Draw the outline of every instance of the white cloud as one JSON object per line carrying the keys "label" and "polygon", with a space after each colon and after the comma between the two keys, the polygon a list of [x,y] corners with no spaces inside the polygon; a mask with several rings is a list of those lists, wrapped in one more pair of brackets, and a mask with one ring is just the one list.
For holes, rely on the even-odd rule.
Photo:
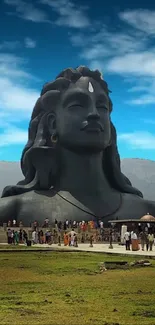
{"label": "white cloud", "polygon": [[89,65],[89,68],[93,70],[96,70],[97,69],[102,72],[102,76],[104,76],[105,68],[104,70],[105,66],[105,62],[104,62],[100,60],[92,60]]}
{"label": "white cloud", "polygon": [[[134,96],[134,98],[127,102],[128,104],[135,105],[145,105],[154,104],[155,102],[155,77],[147,77],[143,76],[142,78],[135,77],[135,78],[132,77],[130,81],[130,78],[125,79],[126,82],[129,83],[128,93],[132,93]],[[136,94],[138,96],[135,98]]]}
{"label": "white cloud", "polygon": [[101,58],[105,61],[105,58],[119,56],[126,54],[134,53],[136,51],[144,51],[148,45],[149,41],[146,37],[139,32],[133,35],[128,32],[117,32],[109,31],[105,26],[98,32],[94,32],[89,35],[87,34],[78,34],[74,35],[70,33],[69,35],[71,43],[75,46],[81,47],[81,56],[86,59],[91,60],[97,60]]}
{"label": "white cloud", "polygon": [[28,85],[32,78],[35,78],[28,73],[24,70],[26,61],[14,55],[10,54],[0,54],[0,87],[1,91],[0,102],[0,146],[5,146],[10,144],[21,143],[25,143],[27,138],[27,132],[17,127],[21,121],[28,121],[35,103],[40,94],[38,91],[32,88],[28,87]]}
{"label": "white cloud", "polygon": [[[155,103],[155,49],[154,45],[155,23],[155,11],[138,9],[136,10],[127,10],[118,14],[119,21],[119,25],[118,29],[113,30],[111,26],[105,26],[100,27],[100,30],[91,32],[90,34],[86,31],[75,34],[69,34],[72,45],[80,48],[80,57],[86,61],[91,69],[99,69],[103,74],[113,74],[122,76],[125,81],[130,81],[132,78],[128,91],[137,96],[127,103],[134,105],[147,105]],[[130,27],[126,24],[130,24]],[[121,25],[123,21],[123,26]]]}
{"label": "white cloud", "polygon": [[[22,43],[18,41],[5,41],[0,44],[0,51],[5,51],[10,50],[8,51],[13,51],[21,47],[22,45]],[[24,46],[27,48],[35,48],[36,46],[36,41],[28,37],[27,36],[24,40]]]}
{"label": "white cloud", "polygon": [[155,135],[154,135],[149,132],[135,132],[131,133],[128,133],[118,134],[118,140],[119,142],[123,142],[130,146],[133,149],[142,149],[146,150],[155,149]]}
{"label": "white cloud", "polygon": [[55,11],[59,16],[59,17],[55,22],[57,25],[62,26],[66,26],[74,28],[84,28],[89,26],[91,24],[90,23],[89,19],[85,13],[85,9],[86,11],[87,7],[78,6],[74,4],[71,0],[56,0],[58,1],[52,0],[40,0],[40,3],[50,6],[54,12]]}
{"label": "white cloud", "polygon": [[138,86],[134,86],[128,89],[128,92],[131,93],[140,92],[144,92],[148,91],[148,86],[147,89],[145,85],[139,86],[141,85],[136,85]]}
{"label": "white cloud", "polygon": [[101,44],[96,44],[96,47],[95,45],[91,47],[88,51],[88,49],[84,49],[81,55],[81,59],[82,58],[89,60],[95,60],[96,58],[99,59],[105,56],[105,57],[110,56],[112,55],[111,50],[112,49],[109,49],[103,45]]}
{"label": "white cloud", "polygon": [[1,119],[0,126],[2,127],[6,127],[8,123],[14,124],[17,122],[27,119],[29,119],[34,105],[36,101],[40,94],[36,89],[31,88],[28,85],[32,78],[36,79],[23,69],[25,68],[25,61],[18,57],[14,55],[10,54],[0,54],[0,87],[1,91],[0,102],[0,121]]}
{"label": "white cloud", "polygon": [[130,54],[125,54],[127,55],[117,57],[117,56],[110,60],[109,61],[107,65],[107,70],[114,73],[121,74],[125,74],[129,75],[129,74],[137,76],[155,76],[155,49],[153,48],[150,50],[152,51],[138,52]]}
{"label": "white cloud", "polygon": [[37,23],[41,22],[45,23],[56,24],[59,26],[66,26],[76,28],[83,28],[87,27],[91,24],[90,23],[89,19],[85,13],[85,12],[88,8],[85,6],[79,6],[75,5],[72,1],[68,0],[40,0],[39,3],[43,5],[47,5],[51,7],[52,10],[58,14],[58,19],[52,23],[49,17],[45,11],[38,8],[33,4],[31,3],[27,3],[26,1],[22,0],[4,0],[4,3],[9,6],[11,6],[15,8],[15,12],[7,13],[12,15],[14,14],[23,19],[31,21]]}
{"label": "white cloud", "polygon": [[12,79],[15,78],[21,78],[21,82],[22,80],[22,78],[32,79],[38,81],[39,79],[30,74],[26,69],[27,60],[19,57],[13,54],[4,53],[0,53],[0,77],[7,77]]}
{"label": "white cloud", "polygon": [[20,84],[14,84],[14,82],[6,78],[0,78],[0,87],[1,91],[0,102],[0,107],[2,107],[4,111],[5,110],[11,110],[13,114],[13,111],[20,111],[20,115],[22,112],[29,117],[30,113],[31,112],[36,101],[39,96],[39,92],[36,91],[25,87]]}
{"label": "white cloud", "polygon": [[14,78],[18,78],[16,77],[23,78],[28,78],[32,76],[27,72],[22,69],[21,66],[27,62],[19,57],[18,57],[13,54],[4,53],[0,53],[0,74],[1,78],[3,77]]}
{"label": "white cloud", "polygon": [[127,23],[135,28],[144,32],[148,34],[155,35],[155,11],[151,10],[143,9],[138,9],[134,10],[125,10],[125,11],[120,13],[119,16],[119,18],[123,20],[126,24]]}
{"label": "white cloud", "polygon": [[11,127],[7,129],[2,133],[0,135],[0,147],[5,147],[10,145],[25,144],[27,142],[28,136],[28,132],[19,128],[13,127]]}
{"label": "white cloud", "polygon": [[100,69],[104,73],[109,73],[122,75],[127,77],[132,76],[155,76],[154,68],[155,64],[155,49],[151,49],[150,51],[145,51],[149,44],[149,40],[140,32],[132,34],[130,31],[126,32],[114,32],[109,30],[104,26],[99,32],[93,33],[89,36],[84,34],[69,35],[72,45],[80,47],[81,49],[80,57],[85,60],[87,60],[89,65],[91,69]]}
{"label": "white cloud", "polygon": [[68,35],[71,42],[73,46],[82,47],[86,45],[87,43],[85,38],[84,35],[80,34],[73,34],[69,32]]}
{"label": "white cloud", "polygon": [[26,37],[24,41],[25,43],[25,47],[28,48],[35,48],[36,46],[36,41],[31,39],[32,38],[27,37],[27,39]]}
{"label": "white cloud", "polygon": [[4,0],[4,3],[15,8],[15,12],[14,13],[10,12],[7,14],[15,14],[19,17],[23,19],[31,21],[37,23],[43,22],[46,23],[51,23],[51,22],[48,18],[48,16],[44,11],[37,8],[31,3],[21,0]]}
{"label": "white cloud", "polygon": [[28,86],[32,80],[38,81],[38,79],[33,76],[28,72],[27,73],[26,68],[27,60],[23,59],[12,54],[4,53],[0,53],[0,87],[1,91],[0,102],[0,147],[5,147],[10,145],[22,144],[26,144],[28,131],[24,130],[17,126],[23,121],[28,121],[31,115],[32,110],[36,101],[40,94],[39,91]]}
{"label": "white cloud", "polygon": [[1,43],[0,46],[0,50],[13,50],[19,47],[20,46],[20,42],[18,41],[5,41]]}
{"label": "white cloud", "polygon": [[[120,54],[128,53],[132,53],[135,51],[144,49],[148,41],[146,37],[141,33],[131,34],[129,30],[126,32],[116,32],[108,30],[107,27],[103,27],[100,32],[96,34],[93,38],[93,41],[98,43],[99,42],[111,50],[113,56]],[[115,50],[115,52],[112,51]]]}
{"label": "white cloud", "polygon": [[155,104],[155,96],[151,95],[147,94],[149,95],[143,95],[138,98],[133,99],[129,101],[127,101],[125,102],[131,105],[143,105],[147,106],[145,105]]}

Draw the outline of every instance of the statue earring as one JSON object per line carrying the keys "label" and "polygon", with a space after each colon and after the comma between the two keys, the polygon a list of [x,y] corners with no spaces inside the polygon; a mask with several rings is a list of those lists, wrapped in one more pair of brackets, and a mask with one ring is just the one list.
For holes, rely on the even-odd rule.
{"label": "statue earring", "polygon": [[51,136],[51,142],[55,145],[58,141],[58,137],[56,133],[52,133],[54,134]]}

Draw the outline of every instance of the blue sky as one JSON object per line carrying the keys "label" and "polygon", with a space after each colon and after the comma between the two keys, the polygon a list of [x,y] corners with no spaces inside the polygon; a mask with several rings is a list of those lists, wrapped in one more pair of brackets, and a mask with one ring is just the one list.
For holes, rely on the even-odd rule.
{"label": "blue sky", "polygon": [[43,84],[48,81],[53,80],[62,69],[72,66],[87,65],[91,68],[100,69],[112,92],[111,96],[113,103],[114,110],[112,114],[112,119],[117,129],[118,137],[118,145],[121,158],[141,158],[155,160],[155,7],[152,2],[135,1],[126,7],[124,0],[112,0],[106,6],[102,0],[77,0],[40,0],[36,1],[8,0],[1,0],[0,9],[0,86],[1,90],[0,103],[0,160],[16,161],[20,159],[23,147],[27,140],[27,130],[30,117],[34,104],[38,97]]}

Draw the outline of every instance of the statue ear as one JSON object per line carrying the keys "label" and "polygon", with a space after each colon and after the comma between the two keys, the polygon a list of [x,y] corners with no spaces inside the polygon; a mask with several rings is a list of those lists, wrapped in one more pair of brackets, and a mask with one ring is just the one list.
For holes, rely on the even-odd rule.
{"label": "statue ear", "polygon": [[43,95],[41,97],[42,106],[44,111],[48,113],[49,112],[48,116],[47,117],[47,124],[49,133],[51,137],[51,141],[54,145],[57,143],[58,139],[56,128],[56,117],[55,112],[57,108],[58,103],[60,98],[60,91],[56,90],[49,90]]}
{"label": "statue ear", "polygon": [[48,130],[51,136],[53,136],[53,134],[56,134],[56,117],[54,113],[50,113],[47,118],[47,120]]}

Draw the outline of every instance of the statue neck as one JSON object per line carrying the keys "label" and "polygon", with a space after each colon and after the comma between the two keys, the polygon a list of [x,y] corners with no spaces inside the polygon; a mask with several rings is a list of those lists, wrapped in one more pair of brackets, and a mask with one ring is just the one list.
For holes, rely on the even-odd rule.
{"label": "statue neck", "polygon": [[94,194],[105,193],[109,192],[112,190],[107,180],[102,167],[103,152],[96,153],[92,154],[76,153],[66,149],[62,149],[61,156],[61,160],[62,164],[60,181],[59,186],[60,190],[62,190],[74,192],[79,191],[84,193],[91,194],[96,193]]}

